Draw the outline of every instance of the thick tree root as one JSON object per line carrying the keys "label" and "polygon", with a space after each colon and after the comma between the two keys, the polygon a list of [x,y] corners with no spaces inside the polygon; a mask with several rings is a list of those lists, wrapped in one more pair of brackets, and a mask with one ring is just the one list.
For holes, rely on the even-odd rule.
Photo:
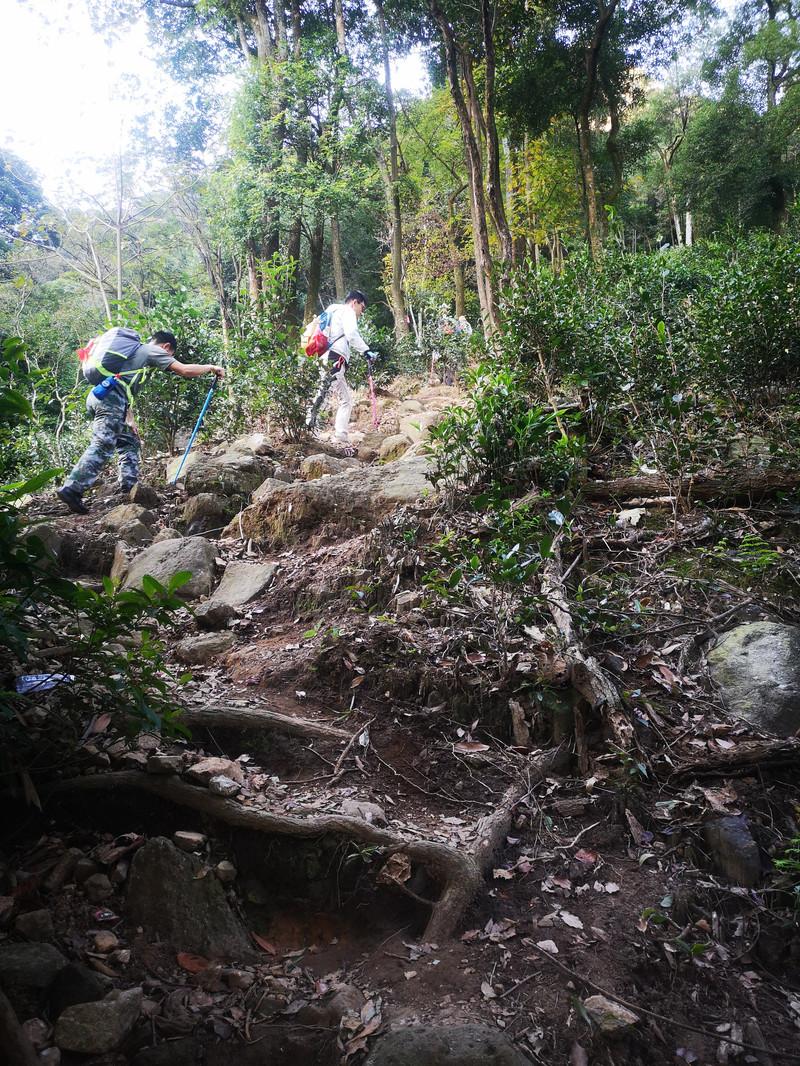
{"label": "thick tree root", "polygon": [[308,838],[332,834],[381,847],[387,856],[401,851],[412,861],[425,867],[443,890],[435,902],[423,937],[430,942],[444,941],[455,933],[467,908],[480,889],[485,871],[502,845],[510,827],[515,807],[552,768],[556,759],[556,751],[548,751],[533,758],[528,764],[525,780],[508,790],[495,811],[477,824],[478,840],[473,851],[464,852],[436,841],[416,840],[357,818],[341,815],[315,815],[306,817],[273,813],[243,806],[236,800],[223,798],[175,778],[163,778],[134,771],[124,771],[72,779],[55,786],[54,793],[98,791],[125,788],[139,789],[178,805],[190,808],[228,825],[278,835]]}
{"label": "thick tree root", "polygon": [[571,685],[593,711],[600,711],[607,721],[619,746],[626,750],[632,746],[634,737],[632,725],[624,711],[618,691],[594,658],[583,651],[575,630],[564,586],[559,539],[553,543],[552,552],[545,563],[542,572],[541,587],[556,626],[563,640],[562,655],[567,665]]}
{"label": "thick tree root", "polygon": [[754,766],[777,765],[800,765],[800,740],[792,738],[787,739],[738,741],[734,748],[707,753],[701,758],[684,763],[677,767],[671,775],[672,778],[696,775],[719,773],[730,774],[739,769],[751,771]]}
{"label": "thick tree root", "polygon": [[724,474],[710,474],[700,473],[691,477],[681,479],[679,483],[670,482],[659,476],[637,476],[612,479],[605,481],[588,481],[582,485],[583,495],[589,499],[610,499],[623,500],[636,497],[658,497],[668,493],[674,494],[686,499],[712,500],[719,499],[736,501],[762,497],[780,491],[791,490],[800,486],[800,471],[770,469],[735,472]]}
{"label": "thick tree root", "polygon": [[227,728],[241,730],[251,729],[264,730],[273,730],[310,739],[321,739],[339,741],[347,741],[352,737],[350,733],[323,723],[300,717],[286,715],[257,706],[243,708],[221,704],[194,708],[186,708],[181,715],[181,722],[190,728],[207,727]]}

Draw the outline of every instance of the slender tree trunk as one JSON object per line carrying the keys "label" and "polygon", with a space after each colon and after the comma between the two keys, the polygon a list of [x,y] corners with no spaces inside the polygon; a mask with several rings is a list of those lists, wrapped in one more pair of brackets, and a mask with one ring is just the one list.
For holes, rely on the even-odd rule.
{"label": "slender tree trunk", "polygon": [[248,290],[251,303],[254,307],[258,302],[261,291],[261,285],[256,252],[254,244],[251,238],[248,242],[246,250],[246,257],[248,276]]}
{"label": "slender tree trunk", "polygon": [[101,267],[93,241],[87,227],[86,234],[87,242],[92,259],[95,268],[99,290],[109,327],[112,325],[112,319],[110,306]]}
{"label": "slender tree trunk", "polygon": [[342,253],[340,227],[338,217],[334,215],[330,220],[331,246],[332,261],[336,296],[338,301],[344,301],[347,291]]}
{"label": "slender tree trunk", "polygon": [[497,308],[487,227],[481,156],[467,105],[460,84],[456,43],[453,29],[439,5],[439,0],[429,0],[430,11],[439,28],[444,46],[449,86],[460,124],[464,143],[468,175],[478,291],[485,335],[491,336],[497,329]]}
{"label": "slender tree trunk", "polygon": [[302,232],[302,216],[298,213],[291,225],[287,240],[287,256],[294,264],[287,283],[285,309],[284,313],[285,321],[298,324],[300,317],[297,301],[299,282],[300,260]]}
{"label": "slender tree trunk", "polygon": [[406,317],[403,287],[402,219],[399,182],[400,175],[399,154],[394,97],[392,86],[388,34],[382,0],[374,0],[380,29],[389,130],[389,140],[390,148],[388,166],[391,186],[388,190],[391,249],[391,286],[390,299],[394,320],[395,337],[399,340],[408,334],[409,328]]}
{"label": "slender tree trunk", "polygon": [[687,211],[685,214],[685,243],[687,247],[691,247],[693,244],[693,220],[691,212]]}
{"label": "slender tree trunk", "polygon": [[322,262],[324,247],[324,219],[320,214],[315,223],[314,229],[309,238],[309,260],[308,277],[304,321],[310,321],[318,312]]}
{"label": "slender tree trunk", "polygon": [[487,147],[487,194],[490,210],[500,245],[500,259],[506,271],[513,261],[513,246],[511,232],[505,209],[500,166],[500,147],[495,115],[495,73],[494,22],[496,9],[493,0],[481,0],[481,17],[485,60],[484,64],[485,84],[484,100]]}
{"label": "slender tree trunk", "polygon": [[458,226],[455,215],[455,197],[450,197],[448,207],[447,237],[451,255],[455,298],[455,317],[466,314],[466,295],[465,276],[463,259],[459,244]]}

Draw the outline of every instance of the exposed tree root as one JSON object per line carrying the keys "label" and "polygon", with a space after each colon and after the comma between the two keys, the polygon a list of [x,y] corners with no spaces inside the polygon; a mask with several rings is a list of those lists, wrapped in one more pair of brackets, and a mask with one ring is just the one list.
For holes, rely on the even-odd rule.
{"label": "exposed tree root", "polygon": [[627,750],[633,745],[633,728],[623,708],[618,691],[594,658],[583,651],[575,630],[564,586],[560,547],[560,541],[557,537],[543,568],[541,586],[552,616],[565,645],[561,653],[568,667],[570,683],[575,690],[589,705],[592,710],[600,711],[608,722],[620,747]]}
{"label": "exposed tree root", "polygon": [[273,730],[310,739],[323,739],[339,741],[349,741],[351,734],[345,731],[323,723],[300,717],[286,715],[258,706],[244,708],[221,704],[185,709],[182,714],[181,722],[190,727],[215,727],[219,728]]}
{"label": "exposed tree root", "polygon": [[792,738],[787,739],[738,741],[732,749],[708,752],[704,757],[679,765],[671,776],[676,777],[717,772],[730,773],[739,768],[752,770],[753,766],[760,766],[765,764],[800,765],[800,740]]}
{"label": "exposed tree root", "polygon": [[21,1027],[14,1011],[4,992],[0,988],[0,1059],[8,1066],[38,1066],[39,1061],[32,1045],[26,1034]]}
{"label": "exposed tree root", "polygon": [[633,497],[657,497],[669,492],[685,498],[708,500],[714,499],[739,500],[762,497],[779,491],[790,490],[800,486],[800,471],[770,470],[735,471],[727,474],[699,474],[681,479],[679,483],[670,482],[660,476],[635,476],[599,481],[589,481],[583,484],[582,491],[587,499],[617,499],[622,500]]}
{"label": "exposed tree root", "polygon": [[388,855],[402,851],[411,860],[424,866],[442,887],[440,897],[434,902],[424,936],[427,941],[442,941],[453,935],[482,883],[484,873],[500,848],[511,825],[514,808],[555,764],[556,751],[547,751],[530,760],[524,780],[507,791],[495,812],[477,822],[478,839],[474,850],[464,852],[436,841],[415,840],[356,818],[343,815],[315,815],[306,817],[273,813],[242,806],[238,801],[220,797],[178,779],[157,777],[134,771],[127,771],[77,778],[58,784],[55,793],[134,788],[156,795],[175,804],[190,808],[228,825],[272,834],[305,838],[331,834],[380,846]]}

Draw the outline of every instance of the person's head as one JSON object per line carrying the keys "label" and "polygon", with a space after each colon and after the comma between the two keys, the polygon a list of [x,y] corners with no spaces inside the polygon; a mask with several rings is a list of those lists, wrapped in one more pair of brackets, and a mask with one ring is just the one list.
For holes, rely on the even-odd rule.
{"label": "person's head", "polygon": [[352,305],[357,317],[360,317],[367,305],[367,299],[363,292],[359,290],[351,290],[347,295],[344,303]]}
{"label": "person's head", "polygon": [[175,355],[177,348],[177,339],[173,333],[166,331],[159,330],[154,333],[150,339],[151,343],[163,348],[168,354]]}

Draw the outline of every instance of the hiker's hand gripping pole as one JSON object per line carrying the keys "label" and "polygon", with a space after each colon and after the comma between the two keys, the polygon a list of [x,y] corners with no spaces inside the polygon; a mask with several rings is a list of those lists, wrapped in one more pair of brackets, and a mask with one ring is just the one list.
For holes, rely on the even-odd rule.
{"label": "hiker's hand gripping pole", "polygon": [[199,416],[186,448],[176,473],[170,483],[174,485],[177,482],[198,432],[201,426],[215,390],[221,379],[221,374],[215,374],[214,379],[206,397]]}

